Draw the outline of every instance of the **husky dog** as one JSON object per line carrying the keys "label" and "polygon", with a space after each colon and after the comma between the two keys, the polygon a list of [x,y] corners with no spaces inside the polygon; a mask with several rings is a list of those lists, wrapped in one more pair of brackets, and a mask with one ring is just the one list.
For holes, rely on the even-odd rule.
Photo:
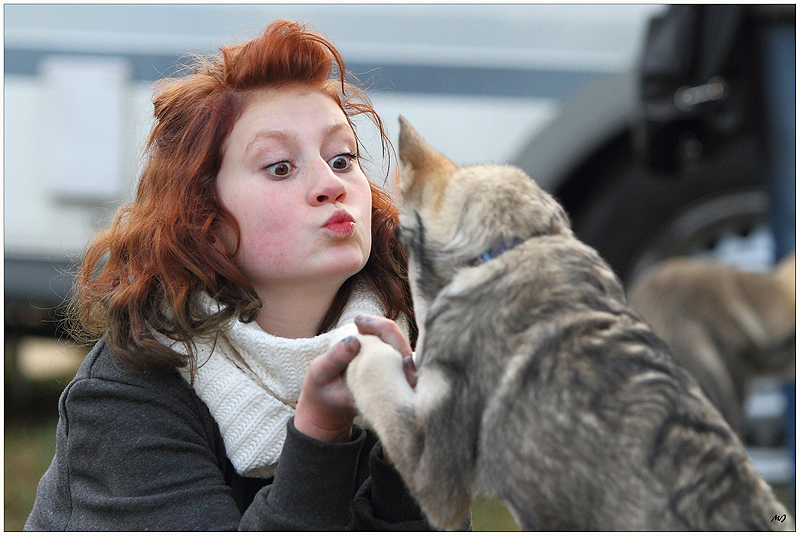
{"label": "husky dog", "polygon": [[596,252],[573,237],[564,209],[519,169],[502,166],[460,168],[430,148],[402,118],[399,143],[401,210],[400,238],[408,253],[413,299],[420,332],[415,355],[418,377],[415,389],[407,382],[400,353],[373,336],[360,336],[362,348],[345,373],[359,410],[382,439],[386,452],[433,525],[450,530],[461,525],[475,496],[499,495],[523,530],[674,530],[789,529],[794,524],[747,457],[742,444],[688,374],[674,362],[665,345],[627,305],[620,282]]}
{"label": "husky dog", "polygon": [[656,334],[665,340],[678,363],[689,371],[735,431],[740,432],[742,409],[749,379],[759,374],[771,373],[794,377],[796,331],[795,254],[791,253],[771,272],[749,273],[709,260],[677,258],[660,263],[637,278],[629,289],[628,295],[630,306],[648,322]]}

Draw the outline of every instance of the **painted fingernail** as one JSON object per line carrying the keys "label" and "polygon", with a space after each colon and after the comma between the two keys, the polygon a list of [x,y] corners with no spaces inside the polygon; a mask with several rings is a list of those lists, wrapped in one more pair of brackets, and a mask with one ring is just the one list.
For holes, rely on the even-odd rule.
{"label": "painted fingernail", "polygon": [[405,356],[403,360],[402,364],[405,377],[412,389],[416,387],[417,381],[417,373],[415,365],[411,356]]}
{"label": "painted fingernail", "polygon": [[354,335],[353,337],[352,335],[347,337],[341,341],[345,348],[349,350],[353,350],[355,346],[358,342],[358,340]]}

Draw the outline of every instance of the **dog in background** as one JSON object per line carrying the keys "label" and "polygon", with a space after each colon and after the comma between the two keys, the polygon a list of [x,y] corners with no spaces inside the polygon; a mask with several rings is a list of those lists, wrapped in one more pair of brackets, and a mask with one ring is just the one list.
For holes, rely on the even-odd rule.
{"label": "dog in background", "polygon": [[359,410],[382,439],[386,452],[433,524],[450,530],[461,525],[475,496],[499,495],[523,530],[699,530],[792,529],[794,524],[749,460],[742,444],[693,379],[671,357],[666,346],[626,304],[621,284],[599,254],[573,237],[564,209],[519,169],[502,166],[460,168],[430,148],[401,117],[400,141],[401,240],[409,256],[409,273],[419,332],[415,358],[418,374],[416,388],[409,386],[399,352],[373,336],[359,336],[362,347],[345,374]]}
{"label": "dog in background", "polygon": [[651,326],[655,333],[665,340],[676,360],[697,379],[706,394],[736,431],[741,434],[742,410],[749,378],[763,374],[776,374],[794,378],[796,335],[795,253],[791,253],[773,271],[765,273],[748,273],[714,261],[689,258],[674,258],[657,265],[636,278],[628,293],[629,303]]}

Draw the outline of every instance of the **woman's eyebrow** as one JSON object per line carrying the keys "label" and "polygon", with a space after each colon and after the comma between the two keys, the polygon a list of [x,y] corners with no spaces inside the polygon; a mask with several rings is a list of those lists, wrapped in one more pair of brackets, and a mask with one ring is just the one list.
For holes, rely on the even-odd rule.
{"label": "woman's eyebrow", "polygon": [[260,141],[265,140],[277,140],[285,142],[289,140],[289,135],[282,131],[269,130],[271,131],[261,131],[256,133],[247,145],[245,149],[245,154],[249,153],[252,147]]}
{"label": "woman's eyebrow", "polygon": [[[263,140],[277,140],[283,142],[287,142],[293,137],[284,131],[278,130],[266,130],[257,132],[249,142],[245,148],[245,154],[249,153],[254,145]],[[324,137],[333,137],[342,134],[346,135],[349,141],[355,141],[355,134],[351,126],[345,122],[330,125],[324,132]]]}
{"label": "woman's eyebrow", "polygon": [[355,133],[349,123],[343,122],[341,123],[337,123],[330,126],[326,129],[325,134],[330,137],[337,135],[341,132],[345,133],[355,141]]}

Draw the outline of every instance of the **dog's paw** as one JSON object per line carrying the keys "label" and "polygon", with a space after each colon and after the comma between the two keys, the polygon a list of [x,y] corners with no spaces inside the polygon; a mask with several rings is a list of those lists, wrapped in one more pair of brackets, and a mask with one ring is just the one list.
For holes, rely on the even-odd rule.
{"label": "dog's paw", "polygon": [[376,336],[357,334],[361,347],[358,354],[348,367],[347,380],[350,387],[360,391],[376,387],[401,377],[405,380],[403,369],[402,357],[399,352]]}
{"label": "dog's paw", "polygon": [[359,411],[370,422],[374,424],[378,419],[385,420],[386,413],[394,408],[410,405],[415,393],[408,383],[403,367],[403,359],[399,352],[376,336],[356,334],[361,346],[358,354],[349,364],[346,374],[347,384],[354,396]]}
{"label": "dog's paw", "polygon": [[353,323],[348,323],[332,331],[330,337],[330,346],[331,348],[336,344],[341,341],[350,336],[359,336],[359,332],[357,326]]}

